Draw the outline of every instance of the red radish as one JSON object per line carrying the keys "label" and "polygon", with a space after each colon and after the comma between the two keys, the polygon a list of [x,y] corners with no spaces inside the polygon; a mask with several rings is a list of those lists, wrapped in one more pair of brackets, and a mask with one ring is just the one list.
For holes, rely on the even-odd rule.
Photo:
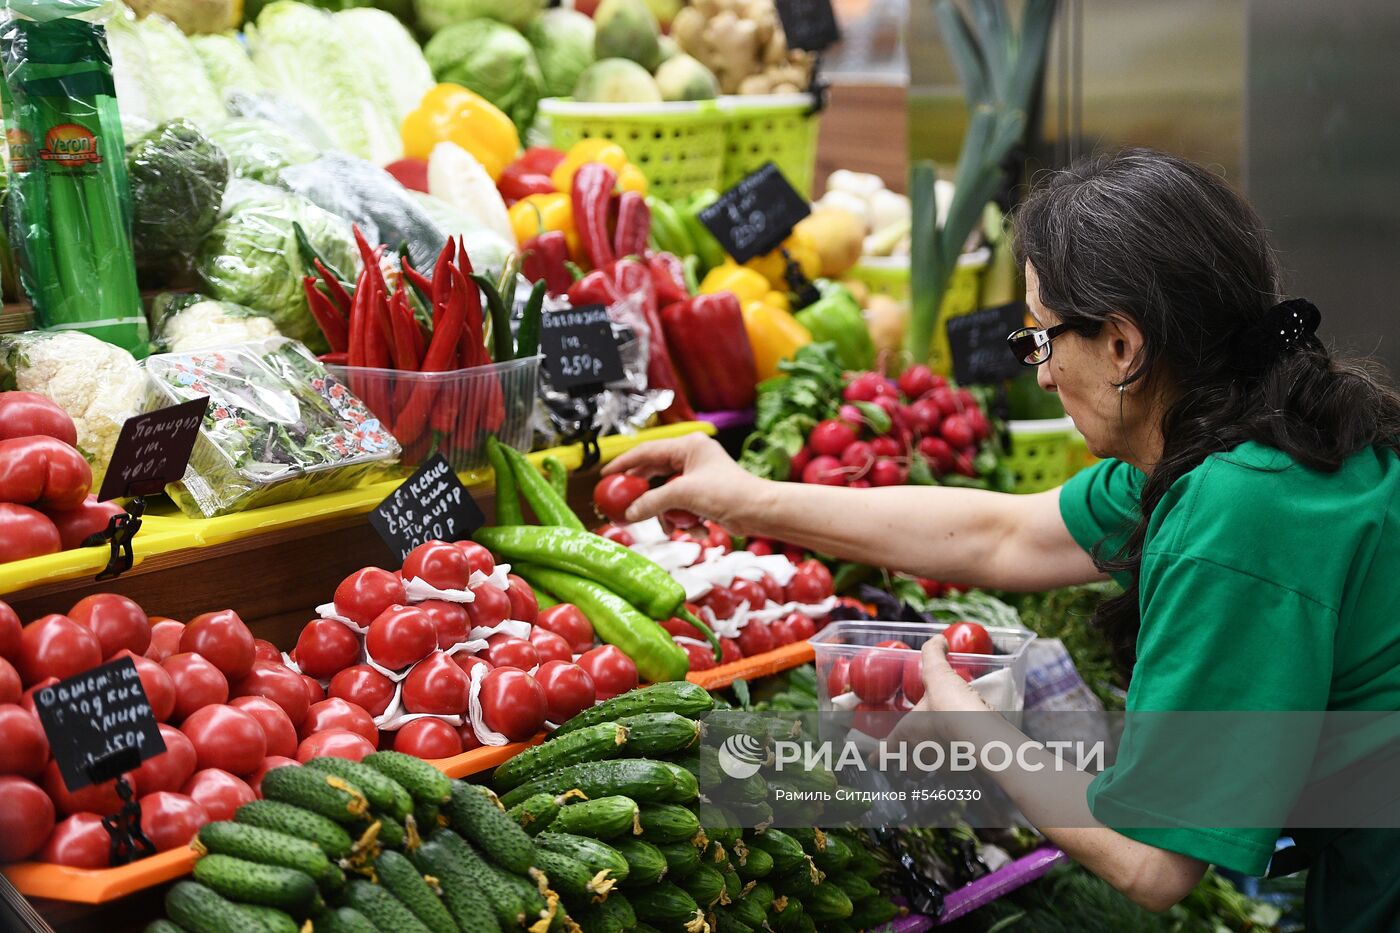
{"label": "red radish", "polygon": [[853,489],[864,489],[873,488],[873,485],[869,479],[862,478],[860,479],[853,480],[847,485]]}
{"label": "red radish", "polygon": [[940,425],[940,434],[950,445],[956,448],[968,447],[974,443],[975,437],[972,429],[964,416],[955,414],[945,418]]}
{"label": "red radish", "polygon": [[845,448],[840,457],[840,462],[847,467],[856,468],[859,476],[869,467],[875,458],[871,444],[863,441],[856,441]]}
{"label": "red radish", "polygon": [[991,427],[986,415],[978,408],[974,407],[965,412],[964,416],[972,430],[977,443],[983,441],[990,435]]}
{"label": "red radish", "polygon": [[885,412],[894,421],[900,412],[901,406],[897,398],[891,395],[881,395],[875,399],[874,404]]}
{"label": "red radish", "polygon": [[963,388],[957,388],[954,393],[959,405],[959,411],[964,413],[969,410],[978,408],[977,400],[970,390]]}
{"label": "red radish", "polygon": [[841,405],[838,411],[838,418],[853,425],[861,426],[865,424],[865,416],[855,404],[849,403]]}
{"label": "red radish", "polygon": [[742,659],[744,655],[740,649],[738,643],[733,639],[726,637],[720,637],[721,651],[721,655],[720,664],[728,664]]}
{"label": "red radish", "polygon": [[945,417],[957,413],[961,407],[954,392],[949,388],[945,386],[936,388],[925,397],[934,403]]}
{"label": "red radish", "polygon": [[850,423],[837,419],[829,419],[818,423],[811,433],[809,443],[814,452],[821,455],[838,456],[851,444],[858,440],[858,432]]}
{"label": "red radish", "polygon": [[870,472],[870,482],[875,486],[893,486],[905,484],[908,478],[907,469],[896,461],[888,458],[876,461]]}
{"label": "red radish", "polygon": [[914,402],[907,410],[907,416],[913,424],[917,425],[922,434],[935,433],[944,416],[943,412],[932,400],[925,398]]}
{"label": "red radish", "polygon": [[844,486],[846,482],[844,469],[841,464],[834,456],[823,455],[814,458],[806,467],[802,474],[802,481],[808,483],[836,486]]}
{"label": "red radish", "polygon": [[774,543],[771,539],[763,538],[750,538],[746,545],[746,550],[750,553],[760,556],[767,556],[775,553]]}
{"label": "red radish", "polygon": [[924,437],[919,444],[919,451],[928,461],[935,473],[940,475],[953,469],[954,463],[954,451],[947,441],[937,437]]}
{"label": "red radish", "polygon": [[711,669],[717,666],[713,651],[707,644],[696,644],[692,642],[680,645],[688,657],[690,671],[695,672]]}
{"label": "red radish", "polygon": [[801,477],[807,465],[811,462],[813,455],[811,448],[805,446],[790,459],[790,470],[789,475],[793,477]]}
{"label": "red radish", "polygon": [[955,456],[954,469],[959,474],[971,478],[975,478],[978,474],[974,463],[975,451],[969,448],[957,452]]}
{"label": "red radish", "polygon": [[870,442],[872,451],[876,457],[897,457],[903,454],[903,450],[898,441],[891,437],[886,436],[876,438]]}
{"label": "red radish", "polygon": [[935,387],[934,375],[927,365],[917,364],[905,370],[899,377],[897,381],[898,388],[907,398],[916,399]]}
{"label": "red radish", "polygon": [[858,401],[873,401],[884,389],[885,380],[880,374],[871,372],[864,372],[852,379],[843,392],[843,399],[849,402]]}

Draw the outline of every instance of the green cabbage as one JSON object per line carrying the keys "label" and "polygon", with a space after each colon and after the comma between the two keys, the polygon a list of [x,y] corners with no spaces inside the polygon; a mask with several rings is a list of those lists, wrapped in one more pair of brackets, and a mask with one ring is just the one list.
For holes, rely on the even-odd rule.
{"label": "green cabbage", "polygon": [[206,135],[225,152],[232,175],[269,184],[277,184],[281,170],[292,165],[308,163],[315,160],[320,154],[313,146],[268,121],[251,118],[232,118],[217,126],[210,128]]}
{"label": "green cabbage", "polygon": [[476,92],[510,116],[522,134],[533,124],[539,100],[544,94],[543,79],[531,45],[517,30],[493,20],[478,19],[457,23],[439,31],[426,45],[424,53],[437,81],[459,84]]}
{"label": "green cabbage", "polygon": [[528,25],[525,35],[534,49],[544,80],[547,96],[564,97],[571,96],[579,74],[594,61],[595,27],[592,19],[574,10],[550,9]]}
{"label": "green cabbage", "polygon": [[420,27],[431,34],[450,25],[473,19],[493,19],[521,30],[546,7],[546,0],[414,0]]}
{"label": "green cabbage", "polygon": [[377,60],[392,64],[385,67],[364,69],[364,79],[375,89],[376,97],[398,122],[419,106],[423,97],[434,85],[433,75],[418,44],[401,22],[390,13],[375,8],[359,8],[336,13],[334,18],[344,39],[358,60],[368,62]]}
{"label": "green cabbage", "polygon": [[222,99],[232,90],[262,90],[265,85],[255,68],[242,41],[233,33],[190,36],[190,40],[203,65],[212,84]]}
{"label": "green cabbage", "polygon": [[188,38],[173,22],[161,15],[151,15],[136,22],[135,28],[145,52],[146,65],[150,69],[145,78],[157,92],[161,106],[160,120],[187,118],[202,126],[218,122],[226,115],[221,96],[210,80],[202,61]]}

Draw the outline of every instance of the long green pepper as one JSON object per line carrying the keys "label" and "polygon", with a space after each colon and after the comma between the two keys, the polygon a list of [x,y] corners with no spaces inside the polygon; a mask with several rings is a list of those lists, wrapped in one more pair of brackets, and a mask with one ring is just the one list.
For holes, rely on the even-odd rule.
{"label": "long green pepper", "polygon": [[530,506],[536,517],[542,524],[560,526],[585,531],[584,525],[565,500],[523,454],[506,445],[500,445],[501,451],[511,466],[519,492]]}
{"label": "long green pepper", "polygon": [[524,517],[513,470],[504,452],[505,447],[494,435],[487,438],[487,456],[495,476],[495,507],[497,524],[504,526],[524,525]]}
{"label": "long green pepper", "polygon": [[551,485],[559,495],[567,500],[568,471],[562,460],[550,454],[542,459],[541,466],[544,473]]}

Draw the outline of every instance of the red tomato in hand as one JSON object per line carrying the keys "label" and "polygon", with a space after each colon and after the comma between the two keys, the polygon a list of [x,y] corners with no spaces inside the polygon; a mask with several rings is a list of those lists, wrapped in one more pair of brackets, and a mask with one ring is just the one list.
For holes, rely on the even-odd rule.
{"label": "red tomato in hand", "polygon": [[393,739],[393,750],[425,759],[447,758],[463,753],[463,743],[457,729],[438,719],[425,718],[411,721],[398,730]]}
{"label": "red tomato in hand", "polygon": [[627,509],[641,496],[649,490],[649,483],[641,477],[623,473],[606,476],[596,484],[593,493],[593,502],[599,513],[614,522],[625,523]]}
{"label": "red tomato in hand", "polygon": [[716,667],[717,663],[715,659],[713,649],[707,644],[682,643],[681,647],[686,652],[689,662],[689,670],[693,672],[708,670]]}
{"label": "red tomato in hand", "polygon": [[56,439],[71,447],[77,447],[77,433],[73,419],[51,399],[39,393],[24,391],[0,392],[0,441],[33,436],[43,436]]}
{"label": "red tomato in hand", "polygon": [[379,734],[371,716],[364,708],[339,698],[331,698],[312,705],[300,728],[299,734],[303,739],[315,733],[335,729],[344,729],[361,735],[372,744],[377,743]]}
{"label": "red tomato in hand", "polygon": [[543,689],[534,677],[522,671],[509,668],[499,668],[487,674],[482,683],[480,693],[484,721],[487,727],[513,741],[524,741],[534,736],[543,725],[547,712],[547,700]]}
{"label": "red tomato in hand", "polygon": [[67,817],[55,826],[53,832],[36,857],[36,861],[79,868],[95,869],[110,867],[110,848],[111,838],[102,823],[102,817],[94,813],[81,812]]}
{"label": "red tomato in hand", "polygon": [[225,703],[229,694],[228,682],[222,672],[201,655],[192,653],[181,653],[170,656],[161,665],[171,677],[176,688],[176,703],[171,717],[172,721],[181,721],[203,707]]}
{"label": "red tomato in hand", "polygon": [[471,569],[467,554],[461,549],[450,543],[434,540],[418,546],[405,557],[401,573],[404,580],[420,579],[439,589],[462,589],[466,588]]}
{"label": "red tomato in hand", "polygon": [[0,601],[0,657],[13,662],[17,659],[21,641],[22,626],[19,617],[7,603]]}
{"label": "red tomato in hand", "polygon": [[536,621],[536,626],[555,633],[563,638],[570,645],[572,652],[580,654],[587,651],[593,646],[595,638],[594,629],[585,614],[576,605],[563,603],[541,611]]}
{"label": "red tomato in hand", "polygon": [[391,606],[406,602],[403,580],[395,573],[375,567],[367,567],[353,573],[337,586],[334,596],[334,604],[339,615],[350,620],[363,628]]}
{"label": "red tomato in hand", "polygon": [[333,619],[318,618],[307,623],[300,633],[294,653],[299,667],[306,675],[316,678],[328,678],[358,661],[361,644],[360,637],[346,625]]}
{"label": "red tomato in hand", "polygon": [[787,600],[807,604],[820,602],[834,594],[833,579],[828,569],[821,562],[814,559],[807,559],[798,564],[796,573],[786,588]]}
{"label": "red tomato in hand", "polygon": [[51,613],[34,621],[22,629],[20,647],[16,666],[24,682],[30,684],[51,676],[62,680],[99,665],[103,657],[99,641],[91,631],[66,616]]}
{"label": "red tomato in hand", "polygon": [[372,717],[381,715],[388,707],[392,700],[395,688],[393,681],[367,664],[360,664],[341,670],[330,682],[328,693],[329,697],[338,698],[361,707]]}
{"label": "red tomato in hand", "polygon": [[18,705],[7,704],[0,707],[0,774],[36,777],[43,771],[50,754],[50,747],[41,724],[36,715]]}
{"label": "red tomato in hand", "polygon": [[256,799],[256,795],[248,783],[224,770],[210,768],[195,772],[184,786],[181,792],[204,807],[212,821],[230,820],[239,807]]}
{"label": "red tomato in hand", "polygon": [[449,656],[436,652],[413,667],[402,683],[402,694],[404,709],[411,713],[429,713],[441,715],[459,715],[467,709],[469,694],[469,682],[466,674]]}
{"label": "red tomato in hand", "polygon": [[171,656],[180,652],[179,643],[185,624],[175,620],[151,617],[151,641],[144,655],[158,663],[162,663]]}
{"label": "red tomato in hand", "polygon": [[751,610],[763,609],[768,599],[768,592],[760,582],[744,579],[736,579],[729,589],[738,604],[747,604]]}
{"label": "red tomato in hand", "polygon": [[506,592],[511,604],[510,615],[512,619],[526,622],[533,625],[536,621],[539,613],[538,603],[532,587],[522,578],[514,574],[508,574],[509,587]]}
{"label": "red tomato in hand", "polygon": [[245,711],[225,704],[218,704],[195,711],[182,723],[181,730],[190,740],[196,750],[198,768],[220,768],[236,775],[247,775],[255,771],[266,754],[266,736],[257,719]]}
{"label": "red tomato in hand", "polygon": [[[247,676],[232,685],[230,691],[232,697],[264,697],[276,704],[294,727],[304,719],[310,704],[301,676],[280,662],[257,661]],[[268,754],[280,754],[274,751]]]}
{"label": "red tomato in hand", "polygon": [[489,577],[495,569],[495,561],[489,550],[476,542],[466,540],[454,542],[454,546],[466,554],[471,573],[479,572]]}
{"label": "red tomato in hand", "polygon": [[270,642],[264,639],[256,638],[254,643],[255,647],[255,663],[258,661],[264,661],[272,663],[284,663],[284,659],[280,650]]}
{"label": "red tomato in hand", "polygon": [[359,762],[366,756],[376,751],[375,745],[360,734],[346,729],[331,729],[312,734],[303,740],[296,750],[296,759],[303,764],[315,758],[324,757],[337,757]]}
{"label": "red tomato in hand", "polygon": [[145,761],[132,773],[137,787],[147,794],[159,791],[178,791],[196,770],[197,757],[193,745],[183,732],[171,725],[160,723],[159,728],[161,737],[165,745],[165,751]]}
{"label": "red tomato in hand", "polygon": [[416,604],[416,607],[427,614],[433,623],[437,638],[437,647],[444,650],[466,639],[470,628],[470,617],[465,605],[443,600],[427,600]]}
{"label": "red tomato in hand", "polygon": [[414,607],[395,605],[383,611],[369,626],[365,644],[369,657],[382,666],[392,670],[400,670],[422,659],[437,647],[437,633],[432,620],[425,612]]}
{"label": "red tomato in hand", "polygon": [[[298,742],[295,724],[283,707],[273,699],[263,695],[242,695],[230,700],[229,705],[245,712],[254,718],[262,729],[266,740],[265,755],[289,757],[295,753]],[[304,701],[305,696],[297,676],[288,670],[292,677],[298,698]],[[305,718],[304,710],[301,719]]]}
{"label": "red tomato in hand", "polygon": [[320,702],[326,698],[325,691],[316,679],[304,674],[302,676],[302,682],[306,692],[309,706]]}
{"label": "red tomato in hand", "polygon": [[263,777],[270,771],[278,767],[293,766],[300,766],[301,762],[289,757],[273,755],[265,758],[257,771],[247,778],[247,782],[258,798],[262,797],[261,785]]}
{"label": "red tomato in hand", "polygon": [[61,537],[54,523],[41,512],[27,506],[8,502],[0,502],[0,564],[58,552],[62,549]]}
{"label": "red tomato in hand", "polygon": [[82,547],[87,540],[106,531],[113,517],[124,514],[126,510],[113,501],[99,502],[94,495],[88,495],[82,504],[72,509],[58,510],[49,510],[45,513],[58,532],[62,549],[67,550]]}
{"label": "red tomato in hand", "polygon": [[749,657],[769,651],[778,646],[768,623],[755,619],[750,619],[740,631],[737,641],[739,646],[745,657]]}
{"label": "red tomato in hand", "polygon": [[512,668],[524,671],[532,670],[539,665],[541,658],[535,647],[527,640],[502,634],[496,634],[487,639],[488,646],[484,653],[486,660],[495,668]]}
{"label": "red tomato in hand", "polygon": [[103,658],[109,658],[122,649],[128,649],[136,654],[143,654],[150,645],[151,631],[147,615],[135,601],[117,594],[101,593],[88,596],[76,603],[68,613],[69,618],[93,632],[99,643]]}
{"label": "red tomato in hand", "polygon": [[[115,779],[98,784],[91,784],[74,791],[70,791],[60,772],[56,761],[50,760],[43,772],[40,783],[53,801],[56,809],[63,816],[78,812],[92,812],[103,816],[112,815],[120,810],[124,803],[117,792]],[[129,772],[125,776],[134,793],[140,793],[139,784],[135,777],[135,772]]]}
{"label": "red tomato in hand", "polygon": [[635,662],[617,647],[612,645],[603,645],[583,653],[576,662],[593,678],[598,700],[606,700],[635,688],[638,683],[638,674]]}
{"label": "red tomato in hand", "polygon": [[27,779],[14,776],[0,776],[0,863],[19,861],[27,858],[39,850],[54,829],[55,813],[53,802],[41,788]]}
{"label": "red tomato in hand", "polygon": [[135,665],[154,718],[159,722],[168,721],[175,708],[176,700],[176,688],[173,678],[160,664],[146,657],[134,653],[129,649],[122,649],[112,656],[111,661],[129,656]]}
{"label": "red tomato in hand", "polygon": [[0,704],[16,704],[20,701],[24,689],[18,673],[10,662],[3,657],[0,657]]}
{"label": "red tomato in hand", "polygon": [[536,626],[530,632],[529,641],[536,651],[541,663],[552,661],[573,662],[573,651],[571,645],[561,636],[547,629]]}
{"label": "red tomato in hand", "polygon": [[994,644],[987,630],[976,622],[960,621],[949,626],[943,633],[951,653],[991,655],[996,653]]}
{"label": "red tomato in hand", "polygon": [[546,699],[546,719],[552,723],[561,724],[583,710],[592,707],[596,701],[596,690],[591,676],[580,666],[569,661],[551,660],[542,664],[534,677],[544,691]]}
{"label": "red tomato in hand", "polygon": [[827,688],[829,697],[841,696],[851,691],[849,671],[850,665],[850,659],[846,657],[838,657],[827,674]]}
{"label": "red tomato in hand", "polygon": [[254,636],[234,610],[224,610],[199,615],[187,624],[182,633],[179,646],[181,652],[195,652],[203,656],[222,672],[231,683],[249,674],[255,659]]}
{"label": "red tomato in hand", "polygon": [[141,809],[140,825],[143,833],[152,843],[159,852],[187,846],[201,827],[210,821],[209,815],[203,806],[184,794],[161,791],[141,797],[138,801]]}
{"label": "red tomato in hand", "polygon": [[472,591],[475,597],[473,602],[466,604],[473,627],[494,627],[511,617],[511,602],[507,592],[491,584],[483,584]]}
{"label": "red tomato in hand", "polygon": [[852,689],[866,704],[885,704],[900,686],[902,681],[903,659],[889,656],[884,651],[865,651],[850,661],[849,673]]}

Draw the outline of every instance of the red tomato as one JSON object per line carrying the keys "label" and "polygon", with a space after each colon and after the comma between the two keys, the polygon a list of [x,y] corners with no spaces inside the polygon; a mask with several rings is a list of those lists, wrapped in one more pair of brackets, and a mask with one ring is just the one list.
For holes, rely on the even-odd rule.
{"label": "red tomato", "polygon": [[787,600],[807,604],[820,602],[834,594],[833,578],[825,565],[814,559],[807,559],[798,564],[796,573],[786,588]]}
{"label": "red tomato", "polygon": [[567,603],[563,603],[541,611],[536,622],[537,627],[551,631],[560,636],[568,643],[574,653],[582,653],[590,649],[594,643],[595,635],[592,625],[584,613],[577,606]]}
{"label": "red tomato", "polygon": [[596,701],[596,690],[591,676],[579,665],[571,662],[556,660],[550,660],[541,665],[535,676],[546,697],[546,719],[556,724],[561,724],[583,710],[592,707]]}
{"label": "red tomato", "polygon": [[[69,791],[56,762],[51,759],[44,769],[40,783],[53,801],[58,813],[65,816],[78,812],[93,812],[103,816],[114,814],[122,808],[123,802],[117,792],[115,779],[98,784],[91,784],[74,791]],[[135,777],[135,772],[130,772],[124,775],[136,794],[140,792],[139,784]]]}
{"label": "red tomato", "polygon": [[302,679],[303,685],[305,689],[309,705],[314,705],[320,702],[326,698],[325,691],[316,679],[303,674]]}
{"label": "red tomato", "polygon": [[509,587],[507,593],[511,606],[510,615],[512,619],[527,622],[533,625],[536,621],[539,613],[539,606],[532,587],[522,578],[514,574],[508,574]]}
{"label": "red tomato", "polygon": [[419,609],[428,614],[435,628],[438,648],[446,649],[466,639],[470,626],[470,617],[465,605],[443,600],[427,600],[415,605]]}
{"label": "red tomato", "polygon": [[43,436],[26,436],[0,441],[0,500],[9,503],[26,503],[38,508],[71,509],[81,506],[92,483],[91,468],[75,447],[55,438]]}
{"label": "red tomato", "polygon": [[184,786],[181,792],[203,806],[208,813],[211,821],[230,820],[239,807],[256,799],[256,795],[248,783],[224,770],[209,768],[195,772]]}
{"label": "red tomato", "polygon": [[466,674],[449,656],[436,652],[413,667],[402,683],[402,697],[405,710],[411,713],[429,713],[441,715],[455,715],[463,713],[467,708],[469,696],[469,682]]}
{"label": "red tomato", "polygon": [[792,622],[792,614],[770,623],[769,628],[776,647],[781,647],[798,641],[797,632]]}
{"label": "red tomato", "polygon": [[463,751],[470,751],[482,747],[482,744],[476,735],[473,725],[469,719],[461,726],[456,729]]}
{"label": "red tomato", "polygon": [[149,839],[158,851],[166,851],[188,845],[201,827],[210,821],[209,815],[203,806],[184,794],[161,791],[140,798],[141,818],[140,823],[143,834]]}
{"label": "red tomato", "polygon": [[480,572],[484,575],[490,576],[495,568],[495,561],[489,550],[476,542],[466,540],[454,542],[454,546],[466,554],[471,572]]}
{"label": "red tomato", "polygon": [[89,494],[77,508],[61,510],[49,510],[45,513],[57,530],[63,550],[78,548],[95,535],[105,532],[109,525],[112,517],[124,514],[125,510],[115,502],[98,502],[95,496]]}
{"label": "red tomato", "polygon": [[911,646],[902,640],[884,640],[876,644],[875,647],[880,648],[892,648],[904,650],[912,650]]}
{"label": "red tomato", "polygon": [[785,618],[795,635],[795,641],[808,640],[814,636],[817,630],[815,622],[809,617],[802,613],[794,612]]}
{"label": "red tomato", "polygon": [[401,572],[403,579],[408,580],[418,578],[440,589],[465,589],[471,570],[467,554],[461,549],[450,543],[434,540],[418,546],[406,556]]}
{"label": "red tomato", "polygon": [[166,722],[174,711],[176,700],[176,689],[174,681],[166,670],[157,662],[124,648],[114,654],[110,660],[129,657],[135,665],[153,715],[158,722]]}
{"label": "red tomato", "polygon": [[21,696],[19,705],[33,716],[38,717],[34,696],[40,691],[59,682],[57,678],[49,677],[28,687]]}
{"label": "red tomato", "polygon": [[47,794],[35,784],[27,779],[13,776],[0,776],[0,863],[19,861],[27,858],[40,849],[54,828],[55,813],[53,803]]}
{"label": "red tomato", "polygon": [[472,627],[494,627],[511,617],[511,601],[505,590],[490,584],[483,584],[473,590],[475,600],[467,605]]}
{"label": "red tomato", "polygon": [[494,669],[492,665],[482,657],[475,655],[470,655],[464,652],[459,652],[451,657],[462,669],[470,682],[473,670],[476,666],[483,666],[487,672]]}
{"label": "red tomato", "polygon": [[463,743],[457,729],[439,719],[423,718],[406,723],[394,736],[393,750],[425,759],[447,758],[463,753]]}
{"label": "red tomato", "polygon": [[628,547],[634,544],[635,540],[631,533],[616,524],[610,522],[596,528],[594,533],[607,539]]}
{"label": "red tomato", "polygon": [[284,663],[282,653],[277,647],[267,640],[258,638],[254,641],[255,649],[255,663],[258,661],[266,661],[272,663]]}
{"label": "red tomato", "polygon": [[733,639],[725,637],[720,637],[721,651],[720,665],[729,664],[742,659],[743,655],[739,647],[737,642]]}
{"label": "red tomato", "polygon": [[12,661],[17,660],[21,639],[22,626],[18,616],[7,603],[0,601],[0,657]]}
{"label": "red tomato", "polygon": [[769,651],[778,646],[768,623],[755,619],[750,619],[740,631],[737,640],[740,649],[746,658]]}
{"label": "red tomato", "polygon": [[726,620],[732,617],[738,610],[738,602],[731,590],[721,587],[713,587],[700,601],[700,605],[710,609],[718,620]]}
{"label": "red tomato", "polygon": [[49,744],[38,717],[17,704],[0,705],[0,774],[36,777],[43,771],[50,754]]}
{"label": "red tomato", "polygon": [[805,483],[835,486],[845,486],[847,481],[848,471],[837,458],[827,455],[818,455],[811,460],[804,469],[801,475],[801,481]]}
{"label": "red tomato", "polygon": [[179,653],[179,641],[183,632],[184,624],[175,620],[151,617],[151,641],[144,655],[158,663],[162,663],[172,655]]}
{"label": "red tomato", "polygon": [[339,698],[331,698],[312,705],[300,728],[299,734],[303,739],[318,732],[337,729],[344,729],[361,735],[372,744],[378,741],[379,734],[371,716],[364,708]]}
{"label": "red tomato", "polygon": [[179,648],[183,652],[195,652],[206,658],[232,682],[242,678],[253,668],[255,650],[253,634],[234,610],[223,610],[199,615],[186,625],[181,636]]}
{"label": "red tomato", "polygon": [[[267,696],[261,695],[241,695],[231,700],[229,705],[245,712],[254,718],[262,729],[266,739],[266,755],[289,757],[294,754],[298,741],[296,727],[283,706]],[[295,680],[298,699],[306,699],[296,675],[288,671]],[[303,710],[302,719],[306,718]]]}
{"label": "red tomato", "polygon": [[66,616],[51,613],[34,621],[22,629],[20,647],[16,666],[24,682],[30,684],[51,676],[62,680],[100,664],[103,658],[100,644],[91,631]]}
{"label": "red tomato", "polygon": [[376,751],[376,746],[362,735],[346,729],[330,729],[312,734],[303,740],[296,750],[296,759],[303,764],[315,758],[324,757],[337,757],[359,762],[366,756]]}
{"label": "red tomato", "polygon": [[406,598],[402,579],[395,573],[375,567],[367,567],[353,573],[336,587],[334,598],[337,613],[361,626],[366,626],[391,606],[404,603]]}
{"label": "red tomato", "polygon": [[827,690],[830,697],[840,696],[851,691],[849,671],[850,659],[846,657],[838,657],[827,674]]}
{"label": "red tomato", "polygon": [[682,643],[681,647],[687,654],[689,661],[689,670],[693,672],[713,669],[716,665],[713,649],[707,644]]}
{"label": "red tomato", "polygon": [[83,598],[68,612],[68,617],[93,632],[99,643],[103,658],[109,658],[122,649],[129,649],[136,654],[143,654],[150,645],[150,624],[145,613],[137,603],[126,597],[109,593],[100,593]]}
{"label": "red tomato", "polygon": [[390,679],[367,664],[352,666],[337,673],[330,683],[328,693],[330,697],[338,698],[361,707],[373,717],[381,715],[388,707],[393,697],[395,686]]}
{"label": "red tomato", "polygon": [[862,702],[856,708],[853,718],[853,726],[858,730],[874,738],[886,738],[898,722],[900,717],[893,715],[893,707],[886,703],[868,703]]}
{"label": "red tomato", "polygon": [[593,502],[599,513],[614,522],[625,523],[627,509],[641,496],[649,490],[649,483],[641,477],[628,474],[616,474],[602,478],[595,486],[593,493]]}
{"label": "red tomato", "polygon": [[27,506],[8,502],[0,502],[0,564],[58,552],[62,547],[61,537],[54,523],[41,512]]}
{"label": "red tomato", "polygon": [[300,633],[294,653],[299,667],[306,674],[315,678],[328,678],[358,661],[361,644],[360,637],[346,625],[333,619],[318,618],[307,623]]}
{"label": "red tomato", "polygon": [[994,644],[987,630],[976,622],[960,621],[949,626],[943,633],[951,653],[991,655],[996,653]]}
{"label": "red tomato", "polygon": [[484,721],[487,727],[513,741],[524,741],[534,736],[543,725],[547,712],[547,700],[543,689],[534,677],[522,671],[507,668],[494,670],[487,674],[482,683],[480,693]]}
{"label": "red tomato", "polygon": [[903,659],[888,656],[884,651],[865,651],[853,658],[850,663],[849,672],[851,687],[864,702],[874,704],[886,703],[902,683]]}
{"label": "red tomato", "polygon": [[10,662],[3,657],[0,657],[0,704],[15,704],[19,702],[23,693],[23,686],[18,673]]}
{"label": "red tomato", "polygon": [[783,586],[776,581],[772,576],[765,575],[757,582],[763,588],[766,600],[781,604],[787,601],[785,592]]}
{"label": "red tomato", "polygon": [[181,721],[203,707],[225,703],[229,695],[228,682],[222,672],[201,655],[192,653],[180,653],[167,658],[162,665],[173,681],[176,689],[176,703],[171,717],[172,721]]}
{"label": "red tomato", "polygon": [[488,638],[488,647],[484,652],[486,660],[495,668],[512,668],[527,672],[538,666],[541,660],[538,652],[530,641],[503,634],[497,634]]}
{"label": "red tomato", "polygon": [[911,704],[917,704],[925,694],[925,686],[922,680],[921,669],[921,656],[916,654],[915,657],[905,662],[902,679],[902,687],[904,699]]}
{"label": "red tomato", "polygon": [[301,766],[300,762],[291,757],[279,756],[268,756],[263,761],[258,770],[248,777],[247,782],[257,796],[262,797],[261,785],[264,776],[273,769],[286,766]]}
{"label": "red tomato", "polygon": [[529,642],[535,649],[540,662],[559,661],[572,662],[573,652],[571,645],[561,636],[547,629],[536,626],[532,628],[529,638]]}
{"label": "red tomato", "polygon": [[675,617],[657,623],[673,637],[678,636],[695,639],[703,639],[703,634],[687,621]]}
{"label": "red tomato", "polygon": [[36,857],[37,861],[79,868],[97,869],[110,867],[110,848],[111,838],[102,823],[102,817],[94,813],[83,812],[74,814],[59,822]]}
{"label": "red tomato", "polygon": [[183,732],[171,725],[160,723],[159,728],[161,737],[165,745],[165,751],[143,762],[132,774],[138,787],[147,794],[159,791],[178,791],[194,772],[196,765],[196,754],[193,745]]}
{"label": "red tomato", "polygon": [[[293,727],[304,719],[310,704],[301,676],[280,662],[257,661],[247,675],[230,687],[231,696],[241,698],[254,696],[267,698],[279,707]],[[272,751],[268,754],[291,754]]]}
{"label": "red tomato", "polygon": [[73,420],[65,411],[49,398],[39,393],[23,391],[0,392],[0,440],[5,440],[33,436],[44,436],[56,439],[71,447],[77,447],[77,432]]}
{"label": "red tomato", "polygon": [[365,644],[369,656],[383,667],[394,670],[400,670],[424,658],[437,647],[437,634],[432,619],[423,611],[414,607],[394,605],[383,611],[369,626]]}
{"label": "red tomato", "polygon": [[768,600],[768,593],[762,584],[756,581],[741,578],[734,581],[729,588],[737,603],[746,604],[753,610],[762,609]]}
{"label": "red tomato", "polygon": [[583,653],[577,662],[593,679],[599,700],[606,700],[635,688],[638,683],[638,674],[635,662],[617,647],[612,645],[603,645]]}
{"label": "red tomato", "polygon": [[255,771],[266,754],[267,739],[257,719],[246,711],[224,704],[217,704],[195,711],[182,724],[181,729],[194,745],[199,769],[220,768],[237,775],[247,775]]}

